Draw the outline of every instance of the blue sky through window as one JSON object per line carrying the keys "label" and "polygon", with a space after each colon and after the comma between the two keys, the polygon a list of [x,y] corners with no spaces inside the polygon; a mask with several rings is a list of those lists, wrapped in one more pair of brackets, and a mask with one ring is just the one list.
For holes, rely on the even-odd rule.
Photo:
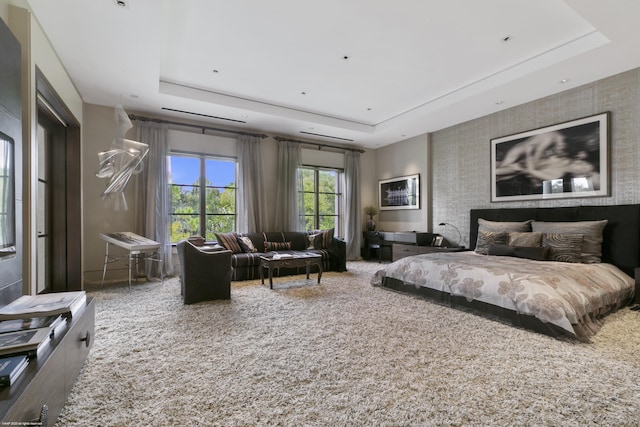
{"label": "blue sky through window", "polygon": [[[196,183],[199,176],[200,159],[193,157],[185,157],[171,156],[171,182],[178,184],[192,184]],[[206,159],[206,171],[207,179],[215,186],[226,186],[235,182],[235,162],[232,160],[226,160]]]}

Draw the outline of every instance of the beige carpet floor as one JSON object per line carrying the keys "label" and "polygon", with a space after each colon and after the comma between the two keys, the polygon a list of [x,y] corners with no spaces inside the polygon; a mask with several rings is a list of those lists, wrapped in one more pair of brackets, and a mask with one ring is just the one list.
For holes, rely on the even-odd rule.
{"label": "beige carpet floor", "polygon": [[301,276],[276,279],[274,291],[256,281],[233,283],[230,301],[208,302],[185,307],[181,302],[178,279],[135,285],[130,292],[125,283],[88,291],[97,300],[95,343],[56,426],[539,426],[640,426],[640,313],[625,308],[607,317],[601,330],[589,344],[557,339],[513,327],[474,314],[433,304],[422,299],[371,286],[368,282],[379,264],[354,262],[346,273],[324,273],[321,286]]}

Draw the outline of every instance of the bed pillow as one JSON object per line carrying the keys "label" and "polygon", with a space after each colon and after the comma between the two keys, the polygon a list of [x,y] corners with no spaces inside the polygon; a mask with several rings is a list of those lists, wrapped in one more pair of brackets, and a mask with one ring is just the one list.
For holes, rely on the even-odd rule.
{"label": "bed pillow", "polygon": [[493,243],[489,245],[488,251],[488,255],[501,256],[508,256],[543,261],[548,259],[550,248],[546,247],[524,247],[505,245]]}
{"label": "bed pillow", "polygon": [[292,244],[292,242],[275,242],[265,241],[265,252],[275,251],[286,250],[291,250]]}
{"label": "bed pillow", "polygon": [[237,236],[237,240],[244,253],[256,253],[257,251],[254,244],[253,243],[249,237],[245,236]]}
{"label": "bed pillow", "polygon": [[537,232],[509,232],[508,245],[512,246],[521,247],[540,247],[541,245],[542,234]]}
{"label": "bed pillow", "polygon": [[491,221],[480,218],[478,220],[478,231],[507,232],[531,232],[531,224],[532,220],[529,220],[521,222],[507,222]]}
{"label": "bed pillow", "polygon": [[485,231],[481,231],[478,233],[478,237],[476,245],[475,252],[480,254],[487,255],[490,244],[507,244],[508,237],[508,233],[504,232]]}
{"label": "bed pillow", "polygon": [[583,240],[583,236],[579,234],[544,233],[542,234],[542,246],[548,248],[549,248],[549,260],[554,261],[573,263],[581,263],[581,251]]}
{"label": "bed pillow", "polygon": [[[527,232],[531,231],[530,224],[531,220],[520,222],[509,222],[491,221],[480,218],[478,218],[478,236],[476,242],[476,252],[487,255],[488,243],[482,236],[482,233],[490,232],[495,233],[505,233],[508,239],[508,232]],[[507,243],[506,241],[504,242],[494,242],[497,243]],[[477,250],[480,245],[480,251]]]}
{"label": "bed pillow", "polygon": [[532,221],[532,231],[537,232],[559,234],[574,234],[583,236],[581,251],[581,263],[601,263],[602,250],[601,247],[603,239],[603,231],[609,220],[600,220],[598,221],[557,222],[550,222]]}
{"label": "bed pillow", "polygon": [[237,240],[237,235],[234,231],[230,233],[215,233],[218,243],[234,253],[243,253],[242,249]]}

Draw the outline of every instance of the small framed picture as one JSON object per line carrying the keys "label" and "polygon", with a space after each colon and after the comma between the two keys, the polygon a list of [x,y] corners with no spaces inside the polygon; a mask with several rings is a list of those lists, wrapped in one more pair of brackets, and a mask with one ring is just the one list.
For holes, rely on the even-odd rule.
{"label": "small framed picture", "polygon": [[443,243],[444,237],[442,236],[435,236],[433,242],[433,246],[437,247],[441,247]]}
{"label": "small framed picture", "polygon": [[420,209],[420,174],[413,175],[381,180],[379,182],[379,210],[385,210],[414,209]]}

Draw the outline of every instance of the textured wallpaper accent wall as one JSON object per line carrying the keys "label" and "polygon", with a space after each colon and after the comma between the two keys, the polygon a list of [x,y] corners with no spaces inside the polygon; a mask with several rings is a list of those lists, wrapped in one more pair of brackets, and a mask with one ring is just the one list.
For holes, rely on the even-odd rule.
{"label": "textured wallpaper accent wall", "polygon": [[[432,190],[434,231],[447,235],[446,230],[438,230],[437,223],[448,222],[458,226],[463,236],[463,245],[469,246],[469,209],[477,208],[553,207],[587,205],[612,205],[640,203],[640,69],[635,69],[602,80],[441,130],[431,134],[432,152]],[[611,111],[610,161],[611,179],[611,196],[607,197],[495,203],[490,203],[490,139],[588,116],[606,111]]]}

